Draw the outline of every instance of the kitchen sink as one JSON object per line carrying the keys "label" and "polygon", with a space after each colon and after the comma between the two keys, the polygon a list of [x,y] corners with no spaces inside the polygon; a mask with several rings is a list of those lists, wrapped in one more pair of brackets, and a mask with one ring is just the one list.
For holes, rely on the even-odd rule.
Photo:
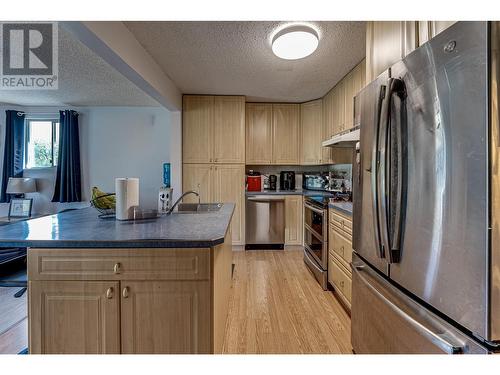
{"label": "kitchen sink", "polygon": [[222,208],[223,204],[221,203],[180,203],[177,207],[177,211],[173,212],[178,214],[187,213],[204,213],[217,212]]}

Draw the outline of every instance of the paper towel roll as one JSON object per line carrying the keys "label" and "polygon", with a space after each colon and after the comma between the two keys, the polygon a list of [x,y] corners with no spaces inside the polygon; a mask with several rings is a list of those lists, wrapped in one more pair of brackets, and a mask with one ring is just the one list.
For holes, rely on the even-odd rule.
{"label": "paper towel roll", "polygon": [[139,206],[139,178],[116,178],[115,181],[116,205],[116,219],[121,220],[133,219],[133,213],[134,207]]}

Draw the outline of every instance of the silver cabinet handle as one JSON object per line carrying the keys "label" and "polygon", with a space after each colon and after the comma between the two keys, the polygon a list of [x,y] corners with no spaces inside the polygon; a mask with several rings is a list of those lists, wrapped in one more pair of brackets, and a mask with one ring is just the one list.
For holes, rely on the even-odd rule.
{"label": "silver cabinet handle", "polygon": [[113,287],[109,287],[106,292],[106,298],[108,299],[112,299],[113,297]]}
{"label": "silver cabinet handle", "polygon": [[129,287],[127,286],[123,288],[122,294],[123,298],[128,298],[129,294]]}
{"label": "silver cabinet handle", "polygon": [[114,274],[119,274],[121,270],[121,265],[118,261],[118,263],[115,263],[113,269]]}
{"label": "silver cabinet handle", "polygon": [[249,201],[256,202],[261,202],[265,203],[270,202],[282,201],[286,200],[282,197],[277,197],[259,196],[255,196],[253,197],[247,197],[248,202]]}

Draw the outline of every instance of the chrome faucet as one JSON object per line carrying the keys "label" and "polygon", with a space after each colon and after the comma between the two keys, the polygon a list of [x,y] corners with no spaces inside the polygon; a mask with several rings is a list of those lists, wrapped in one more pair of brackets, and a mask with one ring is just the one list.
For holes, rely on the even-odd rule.
{"label": "chrome faucet", "polygon": [[189,194],[193,194],[197,196],[198,198],[198,204],[200,204],[201,203],[200,198],[200,196],[198,192],[192,190],[186,192],[181,195],[167,212],[167,214],[171,214],[174,210],[175,208],[185,196]]}

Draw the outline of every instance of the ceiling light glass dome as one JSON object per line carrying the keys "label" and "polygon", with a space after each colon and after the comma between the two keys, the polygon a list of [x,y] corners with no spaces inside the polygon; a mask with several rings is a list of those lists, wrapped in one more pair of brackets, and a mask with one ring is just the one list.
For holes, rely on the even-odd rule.
{"label": "ceiling light glass dome", "polygon": [[272,39],[272,49],[275,55],[283,59],[290,60],[300,59],[310,55],[317,49],[319,41],[318,35],[313,28],[303,25],[295,25],[286,28],[278,32]]}

